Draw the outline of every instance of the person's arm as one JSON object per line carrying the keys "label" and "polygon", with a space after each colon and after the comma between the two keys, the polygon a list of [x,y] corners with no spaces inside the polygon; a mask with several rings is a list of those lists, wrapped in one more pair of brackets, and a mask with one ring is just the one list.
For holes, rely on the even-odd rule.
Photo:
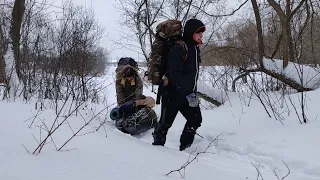
{"label": "person's arm", "polygon": [[144,106],[152,108],[155,106],[155,99],[150,96],[142,99],[135,100],[136,106]]}
{"label": "person's arm", "polygon": [[116,88],[117,104],[120,105],[124,103],[125,101],[124,89],[122,88],[124,88],[121,84],[121,79],[117,79],[115,84]]}
{"label": "person's arm", "polygon": [[178,91],[186,96],[189,94],[191,94],[193,91],[193,87],[189,87],[187,81],[187,80],[183,74],[184,62],[185,53],[186,53],[184,49],[180,44],[176,44],[176,45],[172,47],[172,48],[168,53],[168,64],[169,68],[168,71],[171,83],[176,87],[177,91]]}
{"label": "person's arm", "polygon": [[136,100],[144,98],[143,97],[143,84],[142,80],[138,74],[136,76],[136,88],[134,94],[135,92],[134,97],[135,101]]}

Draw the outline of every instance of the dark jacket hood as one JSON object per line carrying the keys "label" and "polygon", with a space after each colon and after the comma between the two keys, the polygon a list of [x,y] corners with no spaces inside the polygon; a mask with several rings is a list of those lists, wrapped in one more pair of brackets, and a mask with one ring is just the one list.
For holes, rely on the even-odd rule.
{"label": "dark jacket hood", "polygon": [[119,79],[120,78],[125,78],[127,77],[136,75],[137,71],[136,70],[133,66],[129,65],[122,65],[118,66],[116,70],[117,76],[115,76]]}
{"label": "dark jacket hood", "polygon": [[191,19],[187,21],[184,27],[183,38],[183,40],[187,43],[192,44],[196,44],[196,43],[193,39],[193,34],[197,32],[204,32],[206,30],[205,26],[200,20],[196,19]]}

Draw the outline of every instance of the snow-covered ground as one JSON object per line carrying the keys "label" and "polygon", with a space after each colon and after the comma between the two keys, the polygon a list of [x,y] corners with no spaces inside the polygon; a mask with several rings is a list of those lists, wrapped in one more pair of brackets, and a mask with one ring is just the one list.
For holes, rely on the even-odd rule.
{"label": "snow-covered ground", "polygon": [[263,61],[265,68],[266,68],[274,72],[280,73],[293,80],[294,80],[301,85],[302,83],[304,87],[314,89],[318,88],[320,85],[320,70],[317,68],[310,68],[309,66],[299,65],[296,63],[289,62],[285,69],[284,67],[283,69],[283,61],[278,59],[271,60],[264,57]]}
{"label": "snow-covered ground", "polygon": [[[320,90],[305,93],[307,102],[306,107],[307,124],[300,124],[299,120],[291,103],[287,103],[282,110],[279,105],[276,110],[282,117],[281,122],[274,117],[270,118],[262,105],[254,95],[249,102],[250,94],[229,93],[223,96],[225,100],[224,105],[208,110],[202,109],[203,122],[198,131],[194,144],[183,152],[178,151],[179,143],[179,137],[186,119],[184,119],[180,113],[168,133],[166,147],[152,146],[152,130],[135,137],[122,133],[115,128],[108,115],[115,102],[114,67],[110,67],[105,76],[97,79],[102,84],[107,85],[103,91],[105,102],[98,104],[88,104],[81,107],[78,112],[63,122],[64,117],[70,110],[64,109],[55,124],[63,124],[54,133],[42,150],[38,155],[31,154],[46,136],[46,129],[50,129],[56,117],[55,111],[51,108],[52,102],[45,102],[45,111],[39,111],[39,105],[35,110],[35,101],[26,103],[17,99],[17,101],[0,101],[1,118],[0,135],[0,180],[55,180],[59,179],[78,180],[102,180],[106,179],[119,180],[137,180],[148,179],[152,180],[173,179],[182,179],[178,171],[165,176],[172,170],[178,169],[188,161],[193,159],[197,152],[203,152],[210,145],[206,152],[200,155],[181,172],[186,179],[221,180],[230,180],[241,179],[256,180],[259,171],[265,180],[276,180],[275,171],[280,179],[288,173],[288,168],[290,173],[285,179],[290,180],[320,180],[320,143],[318,139],[320,135],[319,104]],[[291,94],[291,98],[299,113],[299,94]],[[144,94],[156,97],[151,91],[151,86],[145,85]],[[70,142],[63,146],[66,141],[80,129],[82,130]],[[274,93],[269,96],[274,99],[279,98],[280,94]],[[155,110],[160,117],[160,106],[156,106]],[[102,127],[98,128],[103,121],[107,121]],[[81,129],[91,119],[89,125]],[[218,140],[214,140],[218,136]],[[57,151],[62,146],[61,150]]]}

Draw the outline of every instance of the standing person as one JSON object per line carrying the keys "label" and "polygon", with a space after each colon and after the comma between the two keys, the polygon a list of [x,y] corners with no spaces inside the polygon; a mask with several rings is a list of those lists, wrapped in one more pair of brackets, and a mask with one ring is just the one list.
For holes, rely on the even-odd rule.
{"label": "standing person", "polygon": [[180,151],[190,147],[193,142],[196,131],[201,125],[202,121],[202,117],[199,105],[199,101],[197,95],[197,83],[199,70],[200,56],[199,44],[202,44],[203,33],[206,29],[203,23],[197,19],[191,19],[186,22],[184,29],[182,40],[188,48],[186,50],[182,43],[177,43],[169,50],[167,60],[165,75],[168,81],[162,88],[161,117],[154,130],[153,137],[154,138],[153,145],[164,145],[166,141],[166,137],[168,130],[172,125],[177,114],[180,111],[187,121],[180,137]]}

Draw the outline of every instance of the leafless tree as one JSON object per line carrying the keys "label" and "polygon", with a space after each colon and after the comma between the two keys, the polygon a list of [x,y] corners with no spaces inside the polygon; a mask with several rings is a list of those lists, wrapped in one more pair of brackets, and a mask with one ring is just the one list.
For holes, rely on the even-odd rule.
{"label": "leafless tree", "polygon": [[21,76],[20,71],[20,59],[19,54],[20,56],[20,39],[21,35],[20,32],[23,18],[25,11],[25,7],[26,1],[24,0],[15,0],[12,12],[11,34],[12,44],[14,55],[15,63],[15,67],[18,77],[20,77]]}
{"label": "leafless tree", "polygon": [[[307,118],[304,110],[306,106],[306,96],[303,92],[313,90],[311,86],[305,86],[305,75],[309,72],[303,72],[304,70],[299,64],[318,66],[317,54],[319,51],[319,44],[317,40],[320,35],[315,27],[318,22],[319,6],[317,1],[287,1],[274,4],[274,1],[258,1],[252,0],[250,4],[246,4],[247,1],[240,2],[239,9],[245,4],[247,9],[241,12],[244,14],[252,14],[246,18],[236,19],[231,21],[216,32],[216,41],[211,42],[203,49],[202,58],[206,76],[207,80],[212,87],[241,92],[244,84],[251,92],[264,106],[269,117],[273,116],[279,120],[283,119],[282,113],[290,111],[287,106],[284,110],[278,107],[284,107],[286,99],[285,96],[293,89],[299,92],[301,96],[300,100],[301,104],[302,114],[301,122],[306,122]],[[283,69],[285,69],[289,61],[296,63],[294,71],[301,76],[299,80],[290,78],[286,74],[277,72],[271,71],[265,65],[264,58],[273,59],[275,58],[283,60]],[[271,98],[270,94],[274,91],[280,91],[282,96],[281,100]],[[210,67],[208,67],[214,65],[229,66],[229,68],[216,70]],[[239,79],[243,82],[238,83]],[[225,13],[229,15],[234,13]],[[239,85],[238,89],[235,84]]]}
{"label": "leafless tree", "polygon": [[22,30],[20,34],[19,67],[20,80],[22,81],[23,87],[22,93],[25,101],[36,95],[40,98],[61,99],[65,93],[62,91],[70,78],[74,80],[70,82],[81,82],[68,93],[77,91],[88,97],[88,92],[92,92],[86,87],[91,87],[92,83],[91,78],[104,72],[108,58],[108,54],[106,50],[100,47],[99,41],[103,35],[103,30],[96,21],[92,11],[76,5],[71,2],[66,2],[58,11],[54,16],[50,16],[46,10],[51,6],[44,1],[40,2],[33,0],[28,0],[25,5],[25,14],[21,26]]}
{"label": "leafless tree", "polygon": [[[75,137],[86,134],[80,134],[86,126],[98,117],[105,109],[98,112],[94,112],[92,117],[85,117],[83,111],[91,104],[99,103],[99,93],[103,88],[93,79],[105,73],[106,65],[108,58],[108,52],[100,46],[100,40],[103,34],[103,30],[97,22],[91,9],[87,9],[82,6],[76,5],[70,1],[66,2],[54,12],[46,11],[53,6],[45,1],[28,0],[23,3],[23,16],[18,18],[15,23],[9,13],[18,14],[16,9],[22,8],[19,3],[13,12],[13,4],[7,4],[0,7],[6,10],[1,11],[0,26],[1,35],[0,40],[1,45],[0,56],[4,63],[0,70],[1,73],[7,72],[8,65],[3,57],[9,51],[10,43],[9,38],[16,40],[12,44],[16,67],[12,67],[19,73],[19,80],[22,84],[21,91],[17,96],[21,95],[26,102],[33,98],[37,98],[36,108],[37,112],[29,127],[34,127],[36,124],[40,129],[40,139],[37,140],[39,144],[32,154],[37,154],[41,152],[44,146],[50,142],[54,144],[57,150],[63,150],[66,144]],[[81,128],[75,131],[73,127],[69,126],[74,133],[65,143],[58,147],[52,135],[61,127],[69,123],[69,119],[73,116],[80,116],[85,123]],[[39,116],[46,110],[54,111],[56,115],[53,119],[39,119]],[[9,36],[10,28],[6,22],[12,22],[11,26],[17,29],[11,29],[11,36]],[[94,111],[91,108],[86,111]]]}
{"label": "leafless tree", "polygon": [[[204,21],[209,28],[208,29],[207,41],[209,42],[211,38],[213,38],[215,31],[220,27],[223,22],[225,17],[237,11],[236,10],[228,14],[222,14],[225,4],[221,3],[224,1],[193,0],[189,1],[179,0],[172,1],[162,0],[156,0],[148,1],[144,0],[136,1],[121,0],[121,7],[118,8],[122,12],[124,19],[122,23],[124,26],[128,27],[129,31],[135,34],[136,39],[130,39],[131,33],[122,35],[125,40],[131,40],[139,42],[139,45],[137,51],[141,50],[147,62],[148,61],[149,53],[148,53],[156,33],[154,29],[158,24],[161,21],[168,19],[179,19],[184,23],[190,18],[201,17],[202,21]],[[127,47],[132,47],[132,44],[128,44]],[[211,13],[211,11],[215,11],[216,15]],[[123,47],[126,47],[125,43]]]}
{"label": "leafless tree", "polygon": [[4,3],[0,5],[0,29],[0,72],[0,83],[7,84],[6,72],[5,67],[5,61],[4,56],[6,53],[8,49],[8,45],[10,37],[9,38],[9,33],[10,15],[11,5],[9,2],[5,1],[4,2]]}
{"label": "leafless tree", "polygon": [[[147,46],[152,44],[153,40],[154,33],[153,28],[159,17],[162,9],[164,8],[164,4],[165,0],[154,0],[150,1],[144,0],[135,1],[121,0],[121,7],[118,7],[122,12],[124,18],[123,25],[129,29],[129,31],[133,32],[135,35],[133,40],[139,42],[138,50],[141,49],[144,57],[147,61],[149,54],[148,56]],[[124,39],[130,39],[131,33],[122,35]],[[129,47],[129,45],[124,45],[124,47]]]}

